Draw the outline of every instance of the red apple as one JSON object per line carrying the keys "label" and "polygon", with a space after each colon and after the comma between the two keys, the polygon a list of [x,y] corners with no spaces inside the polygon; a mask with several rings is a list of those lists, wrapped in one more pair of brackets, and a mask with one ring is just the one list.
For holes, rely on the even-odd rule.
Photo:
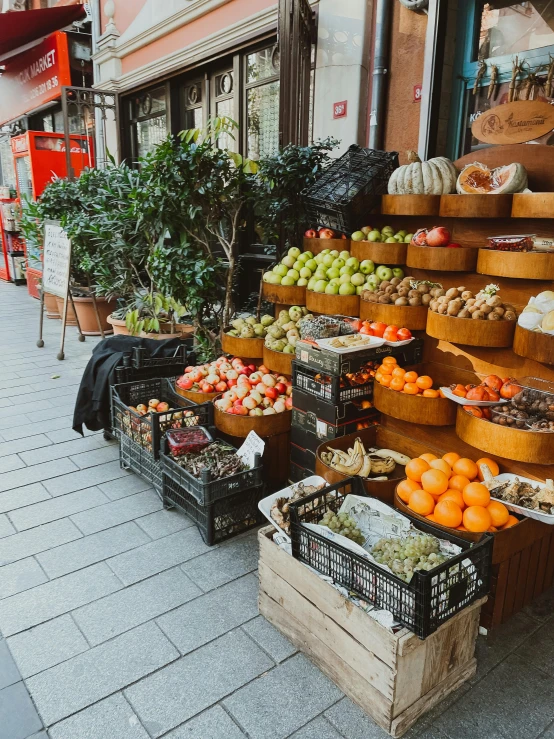
{"label": "red apple", "polygon": [[227,385],[229,388],[234,387],[237,385],[237,380],[235,379],[228,379],[227,381]]}
{"label": "red apple", "polygon": [[182,379],[184,378],[181,378],[178,383],[179,387],[185,390],[190,390],[194,384],[192,379],[188,378]]}
{"label": "red apple", "polygon": [[238,371],[240,376],[241,375],[246,375],[247,377],[251,375],[253,371],[247,366],[242,366]]}
{"label": "red apple", "polygon": [[276,387],[267,387],[265,394],[266,397],[271,399],[274,400],[278,397],[278,393],[279,394],[275,388]]}
{"label": "red apple", "polygon": [[319,230],[319,238],[322,239],[332,239],[336,238],[334,233],[331,229],[327,228],[323,228]]}
{"label": "red apple", "polygon": [[317,232],[313,229],[309,229],[304,234],[306,238],[317,238],[318,236]]}
{"label": "red apple", "polygon": [[257,367],[253,364],[249,364],[248,367],[252,372],[255,372],[256,368]]}
{"label": "red apple", "polygon": [[412,238],[412,244],[420,246],[424,246],[428,245],[426,237],[427,237],[428,230],[423,228],[417,230]]}
{"label": "red apple", "polygon": [[461,245],[457,243],[453,242],[448,244],[447,243],[447,248],[461,248]]}
{"label": "red apple", "polygon": [[227,390],[227,383],[223,381],[221,381],[215,385],[215,389],[219,392],[223,392]]}
{"label": "red apple", "polygon": [[275,386],[275,390],[277,391],[279,395],[285,394],[287,389],[285,384],[282,382],[278,382]]}
{"label": "red apple", "polygon": [[445,246],[450,243],[451,235],[448,229],[439,225],[438,227],[434,227],[428,231],[426,239],[428,246],[433,247],[440,247]]}
{"label": "red apple", "polygon": [[214,386],[209,383],[205,382],[203,382],[200,387],[201,388],[201,392],[206,393],[213,393],[215,390]]}
{"label": "red apple", "polygon": [[292,401],[292,397],[287,397],[285,403],[286,408],[288,409],[292,409],[293,405]]}
{"label": "red apple", "polygon": [[193,372],[196,368],[193,366],[187,366],[185,369],[185,374]]}
{"label": "red apple", "polygon": [[246,416],[249,414],[249,410],[245,407],[241,405],[242,406],[234,406],[233,411],[233,413],[237,415]]}

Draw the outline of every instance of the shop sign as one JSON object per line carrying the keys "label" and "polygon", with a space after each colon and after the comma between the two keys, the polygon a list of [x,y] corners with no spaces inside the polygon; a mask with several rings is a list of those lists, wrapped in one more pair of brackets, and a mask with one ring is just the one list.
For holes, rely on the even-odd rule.
{"label": "shop sign", "polygon": [[490,144],[514,144],[527,142],[540,138],[554,129],[554,106],[542,101],[518,101],[510,103],[502,104],[482,113],[473,123],[471,127],[473,136],[479,141]]}
{"label": "shop sign", "polygon": [[6,61],[5,69],[0,78],[0,124],[30,112],[61,96],[61,88],[71,84],[67,36],[61,32],[56,32],[31,49]]}
{"label": "shop sign", "polygon": [[333,118],[335,119],[342,118],[347,116],[347,101],[340,101],[342,102],[337,102],[333,104]]}

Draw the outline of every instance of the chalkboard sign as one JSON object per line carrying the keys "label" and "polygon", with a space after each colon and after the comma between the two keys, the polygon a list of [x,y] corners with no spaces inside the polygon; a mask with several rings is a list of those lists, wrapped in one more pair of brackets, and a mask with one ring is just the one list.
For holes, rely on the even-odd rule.
{"label": "chalkboard sign", "polygon": [[65,299],[67,295],[70,273],[71,249],[71,241],[59,223],[55,221],[45,221],[44,233],[43,264],[42,290],[60,298]]}

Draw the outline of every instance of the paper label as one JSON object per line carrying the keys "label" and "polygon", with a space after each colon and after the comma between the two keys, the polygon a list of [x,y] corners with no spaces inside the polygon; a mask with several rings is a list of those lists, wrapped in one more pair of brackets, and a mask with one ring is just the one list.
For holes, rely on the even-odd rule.
{"label": "paper label", "polygon": [[246,438],[241,447],[237,450],[237,454],[242,460],[246,464],[251,468],[254,468],[255,456],[256,453],[263,455],[265,443],[255,431],[251,431]]}

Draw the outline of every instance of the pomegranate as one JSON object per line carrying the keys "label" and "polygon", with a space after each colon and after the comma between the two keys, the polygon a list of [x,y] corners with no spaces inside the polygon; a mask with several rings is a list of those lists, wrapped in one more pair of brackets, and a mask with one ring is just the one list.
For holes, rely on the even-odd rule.
{"label": "pomegranate", "polygon": [[422,229],[418,229],[412,238],[412,244],[420,246],[427,246],[427,238],[426,240],[428,230],[423,228]]}
{"label": "pomegranate", "polygon": [[428,232],[426,237],[427,245],[431,247],[440,247],[445,246],[450,243],[451,239],[450,232],[445,227],[439,226],[438,227],[434,227],[430,230]]}

